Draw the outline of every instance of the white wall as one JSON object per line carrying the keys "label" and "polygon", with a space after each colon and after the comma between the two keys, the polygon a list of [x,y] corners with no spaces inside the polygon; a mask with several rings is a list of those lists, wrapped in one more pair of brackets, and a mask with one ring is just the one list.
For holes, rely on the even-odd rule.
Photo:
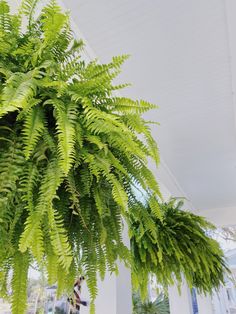
{"label": "white wall", "polygon": [[225,314],[230,313],[229,308],[227,303],[227,299],[225,293],[224,288],[220,288],[220,290],[216,293],[214,293],[213,298],[213,313],[216,314]]}
{"label": "white wall", "polygon": [[[120,263],[119,268],[119,274],[116,279],[116,314],[131,314],[132,312],[132,291],[131,278],[131,274],[130,269],[127,269],[123,263]],[[125,245],[129,248],[130,248],[130,240],[128,234],[128,230],[127,225],[124,221],[123,240]]]}
{"label": "white wall", "polygon": [[[115,314],[131,314],[132,312],[132,290],[130,276],[131,276],[130,271],[130,270],[126,268],[123,264],[120,264],[118,277],[116,279],[116,310]],[[97,313],[99,314],[103,314],[102,311],[101,313]]]}
{"label": "white wall", "polygon": [[210,296],[198,295],[197,294],[197,299],[199,314],[213,314],[213,311],[212,300]]}
{"label": "white wall", "polygon": [[178,286],[173,286],[168,289],[169,293],[170,311],[171,314],[192,314],[192,307],[190,291],[185,281],[184,281],[181,287],[181,294],[179,294],[177,287]]}

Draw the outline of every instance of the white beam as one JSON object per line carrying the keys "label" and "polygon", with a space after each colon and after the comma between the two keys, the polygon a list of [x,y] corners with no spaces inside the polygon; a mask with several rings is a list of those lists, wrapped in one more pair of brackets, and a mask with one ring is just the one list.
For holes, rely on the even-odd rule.
{"label": "white beam", "polygon": [[[157,169],[156,165],[152,162],[149,162],[149,167],[155,175],[160,186],[160,189],[163,195],[164,199],[168,200],[171,197],[181,197],[185,199],[185,208],[186,208],[193,211],[195,208],[191,201],[189,199],[185,192],[183,190],[181,186],[163,159],[161,157],[161,161]],[[168,194],[168,197],[165,196]],[[167,193],[165,192],[168,191]]]}

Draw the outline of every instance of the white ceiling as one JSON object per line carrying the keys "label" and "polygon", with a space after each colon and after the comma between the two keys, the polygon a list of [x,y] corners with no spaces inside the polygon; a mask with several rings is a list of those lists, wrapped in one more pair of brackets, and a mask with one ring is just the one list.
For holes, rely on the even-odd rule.
{"label": "white ceiling", "polygon": [[102,62],[109,61],[112,56],[126,53],[131,54],[131,58],[126,62],[121,79],[126,82],[132,82],[133,86],[121,93],[134,98],[142,98],[155,103],[159,105],[160,109],[149,114],[148,118],[161,122],[161,126],[154,129],[154,135],[159,145],[162,158],[167,166],[169,172],[175,177],[175,182],[196,208],[201,210],[208,209],[235,207],[236,213],[236,138],[235,101],[233,93],[236,89],[236,7],[235,0],[171,0],[70,0],[65,0],[64,3],[71,11],[73,19],[95,53]]}

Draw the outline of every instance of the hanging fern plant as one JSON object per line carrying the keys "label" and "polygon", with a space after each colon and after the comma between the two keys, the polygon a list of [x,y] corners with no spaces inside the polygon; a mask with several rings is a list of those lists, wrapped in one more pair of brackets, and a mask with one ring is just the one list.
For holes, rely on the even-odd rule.
{"label": "hanging fern plant", "polygon": [[[147,166],[149,156],[158,162],[158,151],[147,123],[140,115],[155,106],[144,101],[134,101],[130,99],[114,96],[114,91],[124,86],[113,86],[112,81],[118,74],[121,66],[128,56],[114,57],[111,63],[103,65],[92,62],[86,64],[80,57],[83,44],[75,39],[70,27],[68,14],[63,13],[54,0],[50,1],[39,14],[35,14],[37,0],[23,0],[17,15],[11,15],[7,1],[0,1],[0,251],[1,291],[3,295],[7,284],[9,270],[13,269],[12,288],[13,286],[12,314],[25,313],[27,272],[30,264],[35,261],[42,267],[47,267],[49,283],[57,282],[59,295],[67,288],[71,289],[76,274],[81,271],[85,275],[92,301],[90,312],[94,312],[93,301],[97,293],[96,276],[98,271],[103,279],[107,270],[117,271],[116,260],[120,259],[129,264],[131,255],[122,241],[122,218],[127,216],[130,201],[136,202],[136,198],[132,191],[136,183],[158,196],[159,190],[155,178]],[[22,20],[27,21],[27,28],[22,32]],[[159,209],[153,213],[159,217]]]}
{"label": "hanging fern plant", "polygon": [[[198,239],[201,243],[210,244],[209,255],[205,250],[203,255],[209,259],[200,259],[200,265],[195,270],[192,263],[186,264],[189,259],[183,257],[183,249],[189,251],[189,247],[176,245],[176,251],[171,242],[161,242],[168,229],[165,221],[169,211],[161,211],[157,198],[161,199],[158,185],[152,173],[148,168],[148,161],[151,157],[158,165],[159,158],[156,144],[151,135],[148,123],[142,118],[142,114],[156,106],[144,101],[136,101],[126,98],[114,96],[114,91],[126,85],[114,86],[112,81],[119,74],[121,65],[127,58],[126,56],[116,57],[108,64],[86,63],[80,57],[83,46],[82,42],[75,39],[70,27],[69,18],[53,0],[36,15],[37,0],[23,0],[18,13],[13,16],[6,1],[0,0],[0,292],[2,296],[7,295],[7,283],[12,276],[12,314],[25,313],[26,305],[27,273],[30,263],[36,263],[41,267],[47,269],[49,283],[57,282],[59,295],[73,286],[75,276],[82,271],[85,276],[91,296],[91,313],[94,313],[94,300],[97,293],[97,271],[103,279],[106,271],[117,272],[116,260],[121,259],[129,266],[132,261],[128,248],[122,243],[122,222],[124,218],[135,231],[132,235],[132,246],[134,255],[137,259],[136,270],[140,267],[140,278],[145,280],[149,271],[154,271],[153,266],[167,275],[166,280],[162,274],[157,275],[161,282],[172,283],[170,273],[175,273],[178,279],[181,271],[188,275],[188,282],[198,285],[206,292],[221,282],[224,265],[221,252],[214,242],[207,240],[201,229],[204,220],[190,225],[195,234],[186,241]],[[133,186],[140,186],[148,195],[147,208],[140,204]],[[165,265],[164,260],[168,254],[169,244],[175,257]],[[166,239],[177,240],[177,232],[171,239],[172,233]],[[205,267],[208,274],[204,280],[202,272]],[[189,217],[185,223],[190,223],[193,216]],[[191,231],[186,226],[185,230],[190,235]],[[193,276],[200,269],[200,276]],[[150,254],[151,260],[147,259],[145,254]],[[191,265],[188,273],[184,270]],[[198,283],[201,276],[203,283]],[[191,255],[197,259],[199,255]],[[221,258],[216,262],[216,256]],[[179,234],[180,239],[185,235]],[[140,224],[136,224],[140,217]]]}
{"label": "hanging fern plant", "polygon": [[[162,222],[153,215],[149,205],[140,203],[134,206],[131,212],[131,223],[130,227],[131,241],[131,247],[133,262],[133,283],[135,288],[141,290],[141,294],[145,298],[147,291],[147,284],[151,274],[155,276],[158,283],[162,285],[166,291],[168,287],[176,283],[181,286],[183,275],[187,283],[190,288],[195,287],[199,293],[210,293],[224,283],[224,275],[229,272],[223,253],[217,241],[210,236],[210,233],[215,227],[203,218],[190,212],[181,210],[184,201],[171,200],[171,201],[159,204],[163,217]],[[146,218],[152,216],[153,224],[147,226]]]}

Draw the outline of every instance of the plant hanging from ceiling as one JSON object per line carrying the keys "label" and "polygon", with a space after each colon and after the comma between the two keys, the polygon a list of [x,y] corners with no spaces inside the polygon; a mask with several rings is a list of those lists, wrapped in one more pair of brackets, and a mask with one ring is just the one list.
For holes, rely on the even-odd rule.
{"label": "plant hanging from ceiling", "polygon": [[[6,288],[10,269],[13,269],[12,285],[13,289],[12,314],[24,313],[26,305],[26,292],[28,267],[34,260],[42,267],[46,266],[50,283],[58,282],[58,294],[67,288],[71,289],[75,275],[80,271],[85,275],[92,301],[90,312],[94,311],[93,301],[97,293],[96,276],[98,271],[103,279],[106,270],[117,271],[116,260],[119,258],[128,264],[130,259],[129,251],[122,242],[122,217],[126,217],[130,202],[137,202],[132,188],[136,183],[158,196],[159,190],[155,178],[147,166],[149,156],[158,162],[158,151],[146,121],[140,115],[155,106],[144,101],[135,101],[125,98],[113,96],[115,90],[124,86],[113,86],[112,81],[118,74],[126,56],[115,57],[110,64],[100,65],[95,62],[85,63],[80,57],[82,42],[75,39],[70,27],[68,14],[63,13],[54,0],[44,7],[39,16],[35,12],[38,0],[23,0],[17,15],[11,15],[7,1],[0,1],[0,207],[0,271],[1,295]],[[153,207],[153,215],[160,216],[159,208]],[[27,20],[26,30],[22,33],[22,20]]]}
{"label": "plant hanging from ceiling", "polygon": [[[224,275],[229,272],[223,253],[217,241],[211,238],[209,232],[216,228],[204,218],[196,215],[190,212],[181,210],[184,202],[173,199],[168,202],[159,204],[162,214],[162,222],[153,215],[149,204],[136,204],[132,209],[130,222],[131,248],[133,263],[133,283],[135,288],[140,290],[143,297],[147,295],[147,285],[151,274],[155,276],[158,283],[162,285],[165,290],[170,286],[176,283],[181,286],[183,275],[187,283],[190,288],[195,287],[199,293],[210,293],[224,283]],[[153,218],[153,224],[148,227],[146,224],[146,216]]]}
{"label": "plant hanging from ceiling", "polygon": [[[126,60],[126,56],[116,57],[108,64],[102,65],[95,62],[85,63],[80,57],[83,46],[82,42],[75,39],[70,27],[69,18],[53,0],[36,15],[37,0],[23,0],[16,15],[12,15],[7,1],[0,1],[0,292],[2,296],[7,295],[7,285],[12,269],[12,314],[26,313],[26,301],[27,277],[29,265],[36,262],[41,267],[47,269],[49,283],[57,282],[59,294],[71,288],[76,274],[84,272],[91,296],[91,312],[94,313],[94,300],[97,293],[97,271],[103,279],[107,270],[117,272],[116,259],[122,259],[129,266],[131,262],[130,253],[122,241],[122,220],[137,221],[137,217],[141,217],[144,228],[150,231],[154,240],[153,245],[157,245],[155,222],[162,224],[162,213],[156,198],[161,198],[157,182],[148,167],[148,159],[152,158],[157,164],[159,160],[157,146],[151,135],[148,123],[142,118],[142,114],[156,106],[144,101],[136,101],[126,98],[114,96],[114,91],[126,85],[114,86],[112,81],[119,74],[122,63]],[[148,194],[148,207],[141,207],[133,186],[140,186]],[[216,275],[221,279],[220,261],[216,266]],[[140,259],[136,267],[143,266]],[[145,248],[145,239],[140,236]],[[150,271],[150,263],[147,267],[146,271]],[[215,284],[211,278],[210,285]]]}

